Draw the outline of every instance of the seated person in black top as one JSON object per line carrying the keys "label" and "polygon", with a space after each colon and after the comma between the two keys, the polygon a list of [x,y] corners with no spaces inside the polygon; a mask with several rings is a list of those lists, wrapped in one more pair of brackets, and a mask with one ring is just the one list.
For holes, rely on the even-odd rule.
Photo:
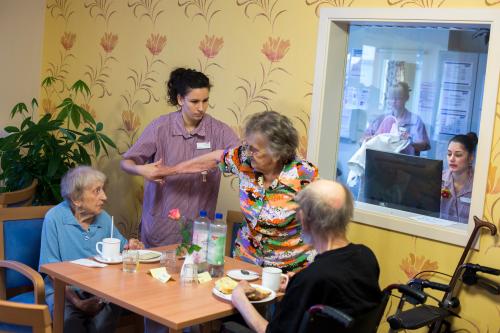
{"label": "seated person in black top", "polygon": [[247,324],[256,332],[297,332],[304,312],[314,304],[326,304],[355,317],[375,307],[380,303],[382,295],[378,282],[379,276],[379,267],[375,256],[371,250],[363,245],[349,243],[346,237],[346,228],[352,216],[353,210],[353,200],[350,191],[342,184],[327,180],[319,180],[310,184],[294,198],[298,204],[297,217],[302,225],[302,238],[316,249],[318,253],[313,263],[290,279],[283,299],[278,303],[274,317],[269,323],[256,311],[243,292],[249,282],[241,281],[232,293],[232,303],[237,308]]}

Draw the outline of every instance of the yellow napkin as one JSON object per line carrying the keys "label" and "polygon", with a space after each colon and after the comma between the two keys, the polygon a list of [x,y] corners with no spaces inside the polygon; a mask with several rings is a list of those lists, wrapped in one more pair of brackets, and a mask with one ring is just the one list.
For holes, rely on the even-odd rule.
{"label": "yellow napkin", "polygon": [[212,279],[209,273],[210,272],[205,272],[198,274],[198,281],[201,285],[201,283],[205,283],[211,281]]}
{"label": "yellow napkin", "polygon": [[162,267],[158,268],[150,269],[150,273],[152,276],[154,278],[164,283],[166,283],[171,277],[168,273],[165,267]]}

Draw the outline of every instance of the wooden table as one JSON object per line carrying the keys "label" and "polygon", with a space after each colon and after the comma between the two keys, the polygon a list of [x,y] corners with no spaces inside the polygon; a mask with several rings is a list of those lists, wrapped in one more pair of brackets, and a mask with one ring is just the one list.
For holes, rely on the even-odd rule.
{"label": "wooden table", "polygon": [[[181,286],[178,272],[172,275],[175,280],[164,283],[152,278],[147,272],[152,268],[159,267],[159,263],[140,263],[138,273],[127,273],[122,271],[122,265],[109,265],[104,268],[91,268],[67,262],[61,262],[42,265],[40,270],[53,278],[55,292],[54,297],[54,314],[53,327],[55,333],[63,333],[65,289],[66,285],[73,285],[168,327],[170,332],[182,332],[183,328],[225,317],[235,313],[235,309],[230,302],[222,300],[211,293],[216,279],[206,283],[187,286]],[[244,269],[256,271],[261,273],[261,268],[226,256],[225,261],[225,269]],[[172,247],[172,246],[153,249],[160,251]],[[179,270],[182,264],[182,260],[178,260]]]}

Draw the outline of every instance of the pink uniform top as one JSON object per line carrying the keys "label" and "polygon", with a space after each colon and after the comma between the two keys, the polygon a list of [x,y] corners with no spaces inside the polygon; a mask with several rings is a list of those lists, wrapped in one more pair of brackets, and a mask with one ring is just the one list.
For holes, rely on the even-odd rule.
{"label": "pink uniform top", "polygon": [[[404,117],[396,124],[399,127],[405,128],[410,136],[411,144],[401,151],[401,153],[409,155],[415,155],[419,156],[421,153],[416,151],[412,144],[415,143],[424,144],[427,146],[422,150],[426,150],[430,149],[430,141],[423,121],[419,116],[406,110]],[[382,115],[374,120],[365,131],[364,136],[367,137],[382,133],[389,133],[392,128],[395,125],[388,120],[392,119],[386,115]]]}
{"label": "pink uniform top", "polygon": [[[200,210],[206,210],[210,218],[213,219],[219,190],[221,174],[217,167],[208,172],[204,180],[201,173],[169,176],[163,185],[145,180],[142,218],[141,240],[148,247],[152,247],[177,243],[181,241],[178,224],[171,221],[167,218],[169,210],[179,208],[181,215],[189,219],[193,219],[198,216]],[[240,141],[234,131],[227,125],[206,114],[193,132],[188,133],[184,125],[181,112],[177,111],[160,117],[154,120],[147,126],[139,139],[123,156],[124,159],[131,159],[137,164],[141,165],[157,161],[162,158],[164,165],[171,166],[215,150],[232,148],[239,145]]]}
{"label": "pink uniform top", "polygon": [[472,168],[468,174],[468,179],[459,193],[456,193],[454,188],[452,174],[450,170],[443,171],[442,184],[442,191],[440,209],[440,218],[446,219],[462,223],[468,223],[469,212],[470,210],[472,190],[474,172]]}

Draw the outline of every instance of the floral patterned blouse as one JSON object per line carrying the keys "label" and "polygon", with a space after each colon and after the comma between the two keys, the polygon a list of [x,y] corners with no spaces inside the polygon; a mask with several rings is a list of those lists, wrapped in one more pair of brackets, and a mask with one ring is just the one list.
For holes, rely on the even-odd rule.
{"label": "floral patterned blouse", "polygon": [[302,269],[312,260],[316,252],[308,245],[304,244],[301,238],[301,227],[300,222],[296,220],[296,204],[293,200],[294,196],[307,185],[318,177],[317,167],[307,161],[297,157],[292,161],[285,165],[278,178],[266,189],[263,184],[263,175],[253,170],[244,145],[236,148],[227,150],[223,154],[220,167],[223,172],[235,174],[239,179],[240,206],[246,220],[239,231],[235,243],[234,257],[249,262],[262,266],[270,266],[282,268],[284,272]]}

